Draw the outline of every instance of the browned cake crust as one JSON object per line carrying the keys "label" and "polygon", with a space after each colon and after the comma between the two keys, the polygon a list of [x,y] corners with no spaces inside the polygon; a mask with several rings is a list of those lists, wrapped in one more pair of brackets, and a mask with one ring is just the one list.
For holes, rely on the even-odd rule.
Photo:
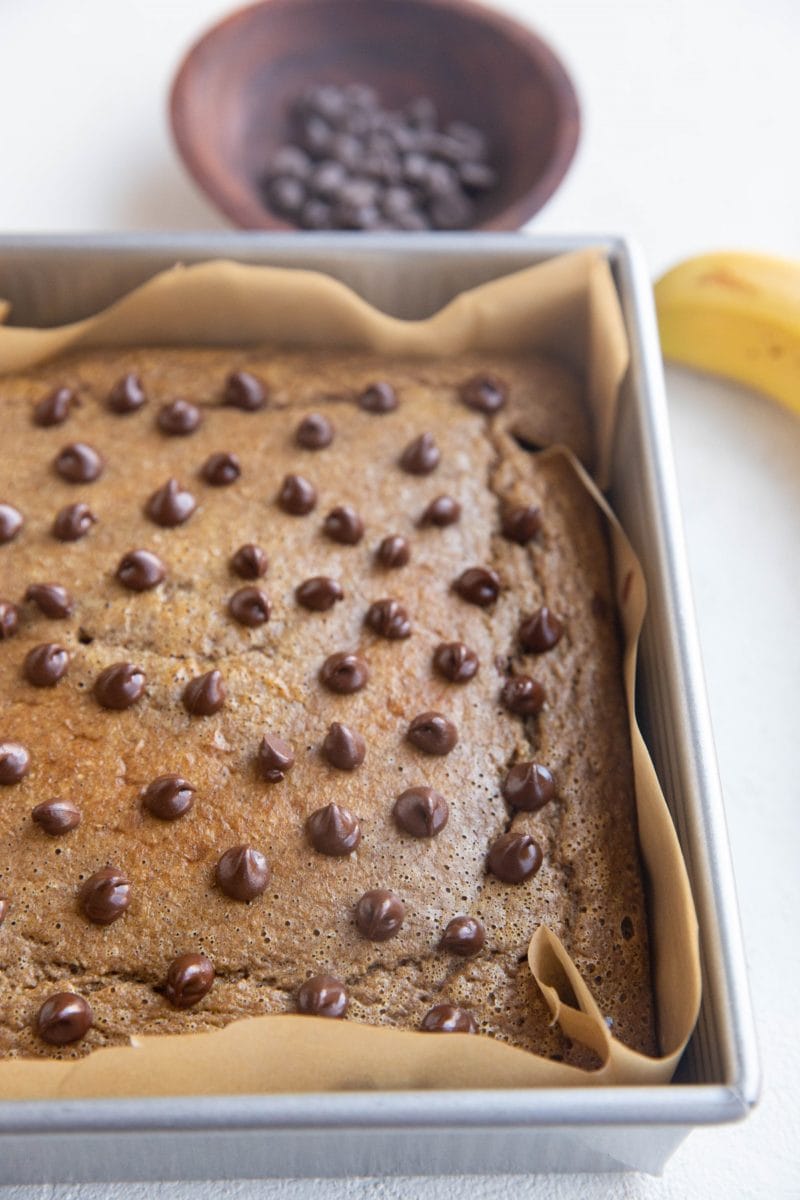
{"label": "browned cake crust", "polygon": [[[0,743],[20,743],[30,754],[28,773],[0,788],[0,895],[8,901],[0,933],[0,1055],[74,1055],[139,1034],[209,1029],[249,1015],[296,1010],[300,985],[322,972],[339,978],[349,997],[348,1019],[417,1029],[431,1006],[446,1002],[471,1012],[481,1032],[541,1054],[576,1058],[549,1019],[526,962],[526,945],[541,921],[561,936],[621,1039],[645,1052],[656,1052],[644,901],[637,845],[629,742],[608,551],[597,510],[564,461],[528,453],[506,432],[524,413],[526,436],[541,445],[567,440],[587,458],[590,434],[578,386],[563,369],[540,359],[469,359],[424,363],[341,353],[145,349],[81,354],[1,382],[0,500],[24,515],[23,529],[0,547],[0,600],[6,601],[6,639],[0,641]],[[239,844],[260,850],[272,871],[266,890],[248,903],[226,895],[214,876],[221,855]],[[88,999],[94,1022],[82,1039],[60,1047],[44,1041],[37,1013],[47,997],[66,990]],[[432,837],[409,836],[392,815],[397,796],[416,786],[434,789],[447,799],[450,820]],[[353,853],[333,857],[314,850],[305,821],[330,802],[348,809],[359,821],[361,841]],[[507,831],[532,835],[542,852],[542,867],[524,882],[504,882],[486,869],[489,848]],[[105,926],[89,919],[78,891],[94,873],[111,865],[131,883],[125,915]],[[208,956],[217,975],[208,994],[190,1008],[171,1004],[163,988],[171,961],[187,952]],[[502,788],[512,764],[533,760],[552,771],[556,794],[533,813],[509,807]],[[380,942],[365,936],[354,918],[358,898],[371,889],[390,889],[406,908],[398,934]],[[159,820],[142,803],[143,788],[164,774],[179,774],[195,788],[193,807],[177,820]],[[115,711],[98,702],[97,676],[119,662],[144,671],[144,695],[130,708]],[[195,497],[196,509],[185,523],[165,528],[145,515],[145,502],[172,476]],[[406,739],[412,719],[434,709],[455,725],[459,741],[446,755],[425,754]],[[348,695],[330,691],[319,678],[328,655],[356,651],[369,667],[366,685]],[[131,591],[114,575],[124,554],[148,549],[162,559],[167,575],[149,590]],[[333,721],[364,735],[365,761],[351,771],[331,766],[321,748]],[[212,670],[221,672],[228,698],[213,715],[189,715],[182,698],[188,681]],[[252,413],[220,402],[229,372],[243,369],[267,382],[268,404]],[[60,450],[76,442],[96,449],[105,465],[95,481],[67,482],[52,466]],[[486,369],[504,381],[507,404],[492,416],[467,406],[460,385]],[[444,928],[458,914],[477,918],[486,929],[483,949],[467,959],[439,946]],[[522,718],[500,702],[509,675],[531,675],[547,697],[539,715]],[[524,651],[519,628],[545,604],[562,623],[562,637],[546,652]],[[203,420],[189,436],[168,436],[157,425],[158,410],[179,396],[198,404]],[[259,745],[268,733],[289,742],[296,762],[281,781],[267,782],[258,763]],[[473,566],[497,573],[500,593],[483,608],[452,589],[454,581]],[[316,575],[332,577],[344,594],[328,611],[310,611],[295,599],[298,585]],[[275,501],[289,472],[311,481],[319,499],[307,515],[289,514]],[[108,410],[110,389],[127,371],[138,371],[148,402],[125,416]],[[63,542],[51,532],[58,510],[81,501],[97,519],[83,538]],[[350,504],[363,519],[364,535],[352,545],[331,539],[323,525],[331,508]],[[523,546],[500,532],[511,504],[541,508],[541,529]],[[57,384],[75,389],[77,397],[64,424],[38,426],[35,407]],[[251,627],[231,614],[230,597],[247,585],[269,597],[269,620]],[[68,616],[47,617],[26,590],[53,581],[67,589],[75,604]],[[411,474],[398,460],[422,433],[431,434],[441,458],[429,474]],[[296,445],[295,428],[312,411],[330,419],[334,440],[321,450]],[[263,547],[270,564],[263,579],[237,578],[230,557],[245,542]],[[34,686],[29,678],[58,668],[28,653],[46,642],[66,648],[69,668],[54,686]],[[217,451],[237,455],[242,474],[227,486],[212,486],[200,471]],[[388,413],[366,411],[355,398],[376,379],[390,382],[400,403]],[[381,566],[375,551],[390,534],[407,538],[411,558],[404,566]],[[452,683],[441,671],[473,670],[436,647],[462,642],[480,663],[471,678]],[[419,523],[429,503],[444,494],[461,506],[453,524]],[[73,803],[81,823],[63,834],[46,832],[71,818],[31,810],[55,798]],[[74,453],[61,460],[62,471],[91,475],[93,465]],[[400,601],[412,626],[406,638],[402,612],[368,609],[385,597]],[[249,618],[264,602],[245,597],[236,611]],[[425,446],[405,458],[406,466],[428,466]],[[428,824],[441,821],[441,804],[428,803]],[[333,529],[357,537],[346,516]],[[122,695],[113,679],[104,699]]]}

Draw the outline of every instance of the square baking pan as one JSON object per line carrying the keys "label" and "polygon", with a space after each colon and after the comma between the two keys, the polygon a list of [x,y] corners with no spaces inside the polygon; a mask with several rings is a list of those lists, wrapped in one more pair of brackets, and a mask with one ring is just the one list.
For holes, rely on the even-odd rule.
{"label": "square baking pan", "polygon": [[465,288],[568,252],[596,245],[607,255],[619,293],[631,349],[614,446],[610,498],[643,564],[651,599],[641,641],[637,701],[639,718],[677,827],[698,909],[704,992],[699,1021],[673,1083],[667,1086],[190,1097],[0,1103],[0,1183],[293,1176],[640,1170],[656,1174],[694,1126],[741,1119],[758,1098],[759,1070],[726,831],[685,560],[660,357],[649,279],[639,254],[622,238],[538,238],[521,235],[273,235],[232,233],[83,236],[17,236],[0,238],[0,297],[11,302],[11,324],[47,326],[91,315],[165,267],[217,258],[321,270],[343,281],[379,308],[406,319],[428,316]]}

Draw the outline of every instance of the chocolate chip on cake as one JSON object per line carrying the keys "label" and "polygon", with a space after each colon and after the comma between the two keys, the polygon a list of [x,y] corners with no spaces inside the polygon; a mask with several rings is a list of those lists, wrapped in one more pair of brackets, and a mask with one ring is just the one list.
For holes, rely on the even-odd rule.
{"label": "chocolate chip on cake", "polygon": [[104,461],[98,452],[92,447],[85,443],[76,442],[68,445],[62,449],[56,457],[53,464],[55,471],[63,480],[73,483],[85,483],[92,482],[98,479],[102,473],[104,466]]}
{"label": "chocolate chip on cake", "polygon": [[67,618],[74,609],[74,602],[69,592],[62,586],[56,583],[30,584],[25,593],[25,600],[35,603],[43,615],[51,619]]}
{"label": "chocolate chip on cake", "polygon": [[496,376],[488,374],[478,374],[465,381],[461,386],[460,391],[461,400],[468,407],[482,413],[492,414],[500,410],[506,402],[508,393],[507,385]]}
{"label": "chocolate chip on cake", "polygon": [[36,403],[33,410],[33,420],[36,425],[42,427],[51,427],[61,425],[68,419],[72,407],[76,400],[75,392],[70,388],[63,385],[55,388]]}
{"label": "chocolate chip on cake", "polygon": [[209,484],[216,487],[228,486],[234,483],[241,476],[241,463],[235,454],[227,452],[217,452],[210,455],[203,465],[200,472],[203,479]]}
{"label": "chocolate chip on cake", "polygon": [[298,425],[295,432],[295,441],[300,447],[311,450],[319,450],[327,447],[332,443],[334,436],[334,429],[332,424],[326,416],[318,413],[312,413],[303,418]]}
{"label": "chocolate chip on cake", "polygon": [[469,1011],[446,1003],[442,1003],[434,1006],[429,1010],[421,1022],[420,1029],[425,1032],[477,1034],[477,1024],[473,1015]]}
{"label": "chocolate chip on cake", "polygon": [[458,733],[454,724],[441,713],[432,711],[420,714],[412,720],[407,733],[407,740],[416,748],[429,755],[440,756],[448,754],[458,742]]}
{"label": "chocolate chip on cake", "polygon": [[119,415],[127,415],[138,411],[145,405],[147,398],[139,376],[136,372],[130,371],[125,374],[114,384],[109,393],[106,402],[107,408],[112,412]]}
{"label": "chocolate chip on cake", "polygon": [[439,944],[442,949],[464,958],[472,957],[478,954],[485,944],[485,930],[481,921],[471,916],[462,915],[452,918],[447,924]]}
{"label": "chocolate chip on cake", "polygon": [[0,503],[0,545],[10,543],[18,534],[24,525],[24,518],[17,508],[8,503]]}
{"label": "chocolate chip on cake", "polygon": [[386,598],[374,602],[369,608],[365,616],[365,622],[370,629],[380,636],[390,640],[401,640],[410,636],[412,629],[410,617],[404,606],[392,598]]}
{"label": "chocolate chip on cake", "polygon": [[162,560],[153,552],[146,550],[137,550],[126,553],[119,563],[115,574],[118,581],[125,587],[132,591],[139,592],[150,590],[162,582],[166,576],[166,567]]}
{"label": "chocolate chip on cake", "polygon": [[502,786],[502,793],[508,804],[515,808],[530,812],[537,811],[555,797],[555,783],[552,773],[545,767],[535,762],[527,761],[515,764],[508,772]]}
{"label": "chocolate chip on cake", "polygon": [[541,683],[526,675],[511,676],[503,686],[501,693],[501,700],[504,706],[513,714],[525,717],[536,715],[543,707],[546,697],[545,690]]}
{"label": "chocolate chip on cake", "polygon": [[520,545],[526,545],[536,537],[540,531],[542,526],[541,509],[533,505],[515,505],[503,508],[501,520],[501,530],[504,537]]}
{"label": "chocolate chip on cake", "polygon": [[399,933],[405,916],[405,907],[402,901],[391,891],[384,889],[376,889],[365,892],[356,904],[355,915],[357,927],[364,937],[372,941],[381,942],[391,939]]}
{"label": "chocolate chip on cake", "polygon": [[189,714],[197,716],[209,716],[218,712],[222,707],[226,699],[227,693],[221,672],[215,669],[192,679],[186,684],[183,693],[183,704]]}
{"label": "chocolate chip on cake", "polygon": [[202,417],[201,411],[198,406],[182,398],[178,398],[162,406],[159,411],[157,418],[157,423],[160,430],[168,436],[187,436],[195,432],[201,423]]}
{"label": "chocolate chip on cake", "polygon": [[314,485],[303,477],[296,474],[290,474],[285,477],[278,494],[277,501],[280,508],[289,515],[298,516],[308,515],[315,507],[317,502],[317,493]]}
{"label": "chocolate chip on cake", "polygon": [[564,629],[563,622],[547,606],[543,606],[523,622],[519,629],[519,641],[523,650],[532,653],[544,653],[552,649],[561,639]]}
{"label": "chocolate chip on cake", "polygon": [[79,540],[87,534],[93,524],[97,523],[97,518],[85,503],[80,502],[75,504],[67,505],[57,513],[52,528],[52,533],[55,538],[61,541],[70,542]]}
{"label": "chocolate chip on cake", "polygon": [[346,808],[334,803],[330,803],[311,813],[306,822],[306,831],[313,848],[321,854],[338,857],[348,855],[357,848],[361,840],[361,830],[357,818]]}
{"label": "chocolate chip on cake", "polygon": [[499,596],[501,585],[498,575],[492,569],[481,567],[473,567],[466,570],[454,581],[453,588],[466,601],[481,607],[487,607],[493,604]]}
{"label": "chocolate chip on cake", "polygon": [[264,893],[271,874],[265,855],[249,845],[237,845],[224,852],[216,866],[215,878],[218,886],[231,899],[247,903]]}
{"label": "chocolate chip on cake", "polygon": [[322,752],[324,756],[331,765],[341,770],[352,771],[364,762],[366,751],[366,744],[364,738],[359,732],[344,724],[333,722],[329,728],[322,744]]}
{"label": "chocolate chip on cake", "polygon": [[319,612],[326,611],[332,608],[336,602],[341,601],[344,597],[344,592],[337,580],[324,576],[317,576],[309,579],[300,584],[295,591],[295,596],[298,603],[306,609]]}
{"label": "chocolate chip on cake", "polygon": [[0,896],[0,927],[3,924],[10,909],[10,902],[5,896]]}
{"label": "chocolate chip on cake", "polygon": [[408,540],[400,535],[387,535],[380,543],[376,552],[376,559],[379,565],[388,569],[395,569],[407,565],[410,559],[410,546]]}
{"label": "chocolate chip on cake", "polygon": [[262,739],[258,753],[258,765],[260,774],[267,782],[274,783],[282,781],[295,763],[295,754],[290,744],[275,734],[266,734]]}
{"label": "chocolate chip on cake", "polygon": [[541,866],[543,861],[541,849],[530,835],[509,832],[499,836],[490,848],[487,860],[487,866],[491,873],[504,882],[513,883],[523,882],[535,874]]}
{"label": "chocolate chip on cake", "polygon": [[367,663],[361,656],[353,652],[339,652],[327,657],[320,671],[320,679],[324,686],[333,692],[345,694],[356,692],[365,686],[369,677],[369,672]]}
{"label": "chocolate chip on cake", "polygon": [[267,622],[270,616],[271,608],[269,599],[261,589],[253,586],[245,586],[236,591],[228,602],[228,608],[231,615],[237,622],[248,627],[255,628]]}
{"label": "chocolate chip on cake", "polygon": [[393,809],[394,820],[401,830],[416,838],[430,838],[435,836],[446,826],[449,815],[449,808],[446,800],[439,792],[429,787],[416,787],[405,790],[396,800]]}
{"label": "chocolate chip on cake", "polygon": [[189,492],[173,477],[153,493],[146,502],[144,513],[156,524],[165,528],[175,527],[186,522],[196,510],[196,501],[193,495]]}
{"label": "chocolate chip on cake", "polygon": [[261,547],[252,543],[248,543],[239,547],[232,557],[230,565],[233,572],[243,579],[253,580],[263,577],[268,571],[268,557]]}
{"label": "chocolate chip on cake", "polygon": [[355,545],[362,539],[364,532],[364,523],[355,509],[348,505],[336,506],[326,517],[323,526],[323,531],[327,537],[342,544]]}
{"label": "chocolate chip on cake", "polygon": [[428,474],[434,471],[439,464],[441,456],[440,452],[432,434],[426,432],[420,435],[409,443],[403,451],[399,460],[399,464],[403,470],[410,474],[419,476]]}
{"label": "chocolate chip on cake", "polygon": [[0,641],[6,640],[13,636],[17,631],[19,622],[19,611],[16,605],[7,600],[0,600]]}
{"label": "chocolate chip on cake", "polygon": [[181,776],[176,774],[166,774],[153,779],[141,792],[141,805],[153,816],[162,821],[170,821],[178,819],[187,814],[193,806],[196,792],[195,787]]}
{"label": "chocolate chip on cake", "polygon": [[337,1019],[344,1018],[348,1005],[348,993],[343,983],[332,975],[320,974],[309,979],[300,987],[297,997],[297,1011],[302,1014]]}
{"label": "chocolate chip on cake", "polygon": [[432,500],[424,510],[418,522],[421,527],[432,526],[442,528],[447,527],[458,522],[461,515],[461,505],[453,498],[447,495],[440,495]]}
{"label": "chocolate chip on cake", "polygon": [[372,384],[359,394],[357,401],[360,408],[367,412],[374,414],[385,414],[395,410],[398,406],[398,401],[396,393],[392,385],[384,381],[380,381]]}
{"label": "chocolate chip on cake", "polygon": [[267,401],[267,394],[265,386],[261,380],[251,373],[243,370],[233,371],[228,377],[224,389],[222,403],[227,406],[234,407],[247,412],[253,412],[264,408]]}
{"label": "chocolate chip on cake", "polygon": [[129,907],[131,887],[130,881],[124,873],[114,866],[108,866],[97,871],[86,880],[79,891],[79,906],[84,915],[95,924],[109,925],[122,917]]}
{"label": "chocolate chip on cake", "polygon": [[55,798],[49,801],[42,802],[34,807],[31,814],[33,821],[47,834],[54,837],[63,835],[77,828],[81,820],[81,812],[72,801]]}
{"label": "chocolate chip on cake", "polygon": [[48,997],[39,1009],[36,1020],[36,1031],[39,1037],[49,1044],[58,1046],[67,1045],[80,1040],[87,1034],[93,1023],[93,1012],[88,1002],[80,995],[70,992],[60,992]]}
{"label": "chocolate chip on cake", "polygon": [[434,651],[433,660],[434,668],[442,677],[451,682],[462,683],[466,682],[473,678],[479,669],[479,661],[476,653],[463,643],[459,642],[440,643]]}
{"label": "chocolate chip on cake", "polygon": [[139,701],[144,693],[146,679],[141,668],[128,662],[121,662],[112,665],[102,671],[95,681],[93,690],[96,698],[102,707],[113,710],[125,710]]}
{"label": "chocolate chip on cake", "polygon": [[11,785],[19,783],[30,770],[30,756],[28,750],[22,744],[11,741],[0,741],[0,785]]}
{"label": "chocolate chip on cake", "polygon": [[204,955],[193,953],[188,953],[176,957],[169,965],[166,977],[164,991],[165,997],[170,1004],[177,1008],[189,1008],[200,1002],[210,991],[216,975],[211,960]]}
{"label": "chocolate chip on cake", "polygon": [[23,672],[28,682],[37,687],[51,687],[64,677],[68,669],[69,663],[69,653],[64,647],[54,643],[46,643],[33,647],[28,653],[24,661]]}

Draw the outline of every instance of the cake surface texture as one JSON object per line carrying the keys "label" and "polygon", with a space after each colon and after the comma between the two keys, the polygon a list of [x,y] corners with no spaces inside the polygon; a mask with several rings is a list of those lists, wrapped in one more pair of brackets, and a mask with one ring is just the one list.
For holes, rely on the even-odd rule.
{"label": "cake surface texture", "polygon": [[0,1056],[73,1056],[138,1035],[211,1029],[248,1016],[300,1011],[410,1029],[471,1029],[545,1056],[583,1064],[587,1055],[553,1028],[525,957],[530,937],[542,921],[562,939],[619,1039],[645,1053],[657,1052],[621,651],[606,535],[598,509],[565,458],[536,451],[563,442],[590,461],[591,429],[579,383],[566,369],[544,358],[481,355],[432,362],[350,352],[175,348],[85,351],[0,381]]}

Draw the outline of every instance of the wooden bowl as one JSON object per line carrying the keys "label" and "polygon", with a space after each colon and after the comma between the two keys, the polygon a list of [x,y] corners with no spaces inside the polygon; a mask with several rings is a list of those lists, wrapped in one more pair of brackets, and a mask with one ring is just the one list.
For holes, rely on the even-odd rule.
{"label": "wooden bowl", "polygon": [[226,17],[195,44],[181,64],[171,91],[170,112],[174,139],[189,171],[212,202],[238,226],[251,229],[289,230],[297,228],[269,210],[258,186],[273,152],[288,139],[288,107],[305,88],[316,83],[364,82],[374,87],[386,107],[400,106],[423,94],[433,98],[441,121],[464,120],[487,134],[500,183],[477,204],[473,229],[516,230],[544,205],[562,180],[574,155],[579,133],[579,111],[574,87],[557,57],[533,32],[496,12],[466,0],[266,0]]}

